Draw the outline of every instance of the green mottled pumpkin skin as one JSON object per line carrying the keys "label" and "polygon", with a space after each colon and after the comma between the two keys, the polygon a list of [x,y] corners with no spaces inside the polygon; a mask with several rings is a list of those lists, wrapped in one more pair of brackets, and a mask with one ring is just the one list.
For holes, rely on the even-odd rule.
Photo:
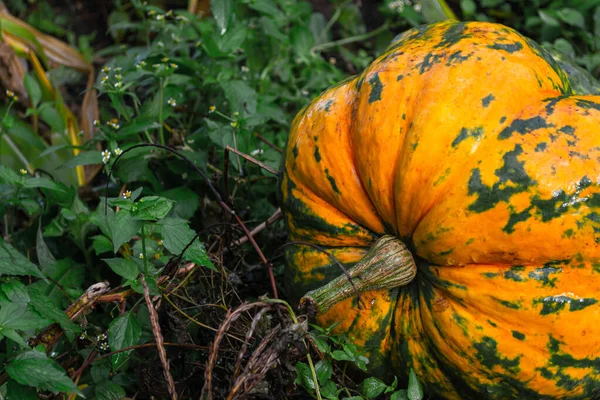
{"label": "green mottled pumpkin skin", "polygon": [[[340,322],[338,331],[346,332],[369,354],[373,373],[390,372],[403,377],[412,366],[431,395],[451,399],[588,399],[600,396],[600,149],[600,103],[595,82],[574,68],[565,72],[558,61],[532,41],[504,26],[490,23],[449,21],[413,29],[397,37],[391,47],[360,75],[327,90],[295,118],[287,146],[280,188],[282,205],[291,240],[304,240],[327,248],[348,268],[361,259],[377,237],[390,233],[409,245],[419,265],[416,279],[406,287],[365,293],[366,309],[359,309],[355,299],[344,300],[317,318],[322,326]],[[286,252],[288,288],[296,298],[341,274],[336,265],[313,248],[296,244]]]}

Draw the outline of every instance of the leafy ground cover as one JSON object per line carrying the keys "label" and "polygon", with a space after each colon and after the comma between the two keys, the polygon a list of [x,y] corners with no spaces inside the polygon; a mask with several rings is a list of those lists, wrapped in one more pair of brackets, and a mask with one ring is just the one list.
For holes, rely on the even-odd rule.
{"label": "leafy ground cover", "polygon": [[395,35],[411,27],[453,16],[467,20],[494,20],[516,28],[597,77],[599,64],[600,1],[547,1],[465,0],[448,2],[395,0],[373,1],[234,0],[174,2],[153,1],[69,2],[12,0],[0,12],[0,79],[5,97],[0,106],[0,362],[0,397],[9,399],[64,398],[226,398],[421,399],[425,396],[412,370],[386,381],[361,375],[366,359],[348,338],[311,325],[286,302],[281,252],[287,238],[277,201],[277,174],[289,127],[295,114],[322,90],[364,69]]}

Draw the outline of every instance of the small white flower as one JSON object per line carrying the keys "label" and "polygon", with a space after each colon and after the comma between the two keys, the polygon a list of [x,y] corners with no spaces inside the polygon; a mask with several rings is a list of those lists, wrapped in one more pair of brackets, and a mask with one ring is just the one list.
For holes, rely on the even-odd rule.
{"label": "small white flower", "polygon": [[102,152],[101,154],[103,157],[110,158],[111,155],[109,150],[107,149],[103,151]]}
{"label": "small white flower", "polygon": [[119,81],[120,82],[116,82],[114,85],[115,88],[121,88],[123,84],[123,82]]}
{"label": "small white flower", "polygon": [[184,16],[178,15],[177,17],[176,15],[176,20],[179,21],[184,22],[188,22],[188,18]]}
{"label": "small white flower", "polygon": [[121,81],[123,77],[122,76],[121,74],[117,74],[116,76],[115,74],[115,78],[119,81]]}
{"label": "small white flower", "polygon": [[118,73],[122,71],[122,68],[120,67],[116,67],[115,69],[115,73],[116,72]]}
{"label": "small white flower", "polygon": [[160,47],[164,47],[164,43],[161,41],[160,41],[156,44]]}
{"label": "small white flower", "polygon": [[96,118],[93,122],[94,127],[95,126],[99,126],[100,125],[100,121],[97,119]]}
{"label": "small white flower", "polygon": [[145,258],[144,257],[143,253],[139,253],[139,258],[141,259]]}
{"label": "small white flower", "polygon": [[421,10],[421,5],[422,4],[418,3],[414,5],[413,8],[416,12],[420,12]]}
{"label": "small white flower", "polygon": [[22,174],[20,175],[26,175],[27,173],[28,172],[24,169],[20,169],[20,171],[18,171]]}
{"label": "small white flower", "polygon": [[102,83],[106,83],[108,79],[108,75],[107,77],[106,75],[102,77],[101,81]]}
{"label": "small white flower", "polygon": [[329,59],[329,63],[333,65],[335,65],[337,63],[337,59],[334,57],[330,57]]}
{"label": "small white flower", "polygon": [[248,67],[244,65],[245,66],[241,66],[241,71],[242,73],[246,73],[249,72],[249,68]]}
{"label": "small white flower", "polygon": [[262,149],[256,149],[251,151],[250,155],[254,156],[263,154],[264,152],[264,150]]}
{"label": "small white flower", "polygon": [[109,346],[107,342],[104,342],[100,344],[100,349],[104,351],[107,351],[109,348]]}
{"label": "small white flower", "polygon": [[131,192],[132,191],[128,190],[127,191],[123,193],[123,198],[127,199],[131,197]]}
{"label": "small white flower", "polygon": [[141,69],[145,67],[146,65],[146,61],[143,60],[139,62],[135,65],[136,67],[136,69]]}
{"label": "small white flower", "polygon": [[176,69],[178,68],[178,65],[174,63],[171,63],[170,66],[171,68]]}
{"label": "small white flower", "polygon": [[110,72],[111,68],[107,66],[103,67],[102,71],[105,73],[106,73]]}
{"label": "small white flower", "polygon": [[164,15],[158,14],[160,15],[156,15],[155,19],[158,21],[160,21],[164,20]]}
{"label": "small white flower", "polygon": [[307,96],[309,95],[309,91],[307,89],[303,89],[302,88],[301,93],[303,96]]}
{"label": "small white flower", "polygon": [[114,151],[114,154],[118,156],[122,154],[122,150],[121,149],[117,147]]}
{"label": "small white flower", "polygon": [[176,104],[176,100],[173,98],[169,98],[167,102],[167,103],[173,107],[174,107],[178,104]]}

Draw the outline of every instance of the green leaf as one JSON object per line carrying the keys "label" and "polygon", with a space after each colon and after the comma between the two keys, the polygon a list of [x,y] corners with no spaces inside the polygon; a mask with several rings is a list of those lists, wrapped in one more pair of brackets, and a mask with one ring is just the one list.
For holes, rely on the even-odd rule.
{"label": "green leaf", "polygon": [[409,400],[422,400],[424,397],[423,389],[412,367],[409,374],[409,382],[407,392],[407,396]]}
{"label": "green leaf", "polygon": [[211,1],[211,11],[220,29],[222,35],[226,32],[228,25],[233,13],[233,0],[220,0],[218,1]]}
{"label": "green leaf", "polygon": [[166,216],[173,206],[173,201],[164,197],[154,196],[147,196],[142,198],[136,203],[137,207],[132,209],[132,216],[139,220],[145,220],[149,221],[162,219]]}
{"label": "green leaf", "polygon": [[57,322],[65,331],[69,331],[73,333],[78,333],[80,330],[79,326],[69,319],[63,310],[57,307],[53,302],[48,299],[47,295],[43,294],[40,290],[30,286],[29,294],[31,297],[31,303],[34,309],[42,316],[49,319],[54,322]]}
{"label": "green leaf", "polygon": [[12,279],[8,282],[4,283],[0,285],[2,292],[6,295],[7,299],[13,303],[20,304],[24,305],[30,302],[30,297],[24,284],[20,281],[16,279]]}
{"label": "green leaf", "polygon": [[18,183],[21,179],[21,178],[17,173],[5,166],[1,164],[0,165],[0,182],[5,183],[10,185],[14,185]]}
{"label": "green leaf", "polygon": [[60,166],[58,169],[63,169],[72,168],[83,165],[90,165],[101,164],[102,160],[102,156],[100,151],[93,151],[91,152],[81,152],[76,156]]}
{"label": "green leaf", "polygon": [[[111,350],[118,350],[135,345],[138,343],[142,333],[141,325],[132,312],[127,312],[110,323],[108,331],[108,340]],[[130,351],[118,353],[113,355],[112,362],[114,370],[118,369],[126,360]]]}
{"label": "green leaf", "polygon": [[391,395],[390,400],[408,400],[407,395],[407,391],[404,389],[402,389],[395,392]]}
{"label": "green leaf", "polygon": [[2,327],[2,332],[8,329],[24,331],[23,330],[39,329],[48,325],[51,321],[41,317],[32,311],[24,304],[7,303],[0,306],[0,327]]}
{"label": "green leaf", "polygon": [[310,391],[315,391],[316,386],[312,376],[312,373],[309,366],[302,362],[298,362],[296,365],[297,377],[296,382],[301,385],[305,388]]}
{"label": "green leaf", "polygon": [[181,218],[188,219],[193,217],[198,208],[200,202],[199,197],[196,193],[186,187],[182,186],[160,193],[163,196],[176,202],[175,203],[173,208],[174,214]]}
{"label": "green leaf", "polygon": [[384,392],[387,386],[384,382],[379,379],[375,377],[369,377],[362,382],[361,387],[361,391],[363,395],[369,399],[375,398]]}
{"label": "green leaf", "polygon": [[120,258],[114,258],[110,259],[103,259],[115,273],[129,280],[135,280],[139,274],[139,270],[137,266],[134,262]]}
{"label": "green leaf", "polygon": [[28,386],[22,385],[14,380],[10,379],[7,384],[7,395],[6,400],[38,400],[37,390],[34,388]]}
{"label": "green leaf", "polygon": [[221,86],[230,105],[231,112],[238,112],[243,116],[247,116],[256,113],[257,108],[257,92],[244,81],[235,81],[222,82]]}
{"label": "green leaf", "polygon": [[582,13],[577,10],[570,8],[564,8],[557,11],[557,15],[559,19],[568,24],[585,30],[585,19]]}
{"label": "green leaf", "polygon": [[61,186],[61,185],[49,178],[45,177],[31,177],[33,178],[26,179],[23,186],[27,188],[45,188],[56,192],[60,192],[64,193],[66,192]]}
{"label": "green leaf", "polygon": [[[191,241],[195,237],[195,232],[186,225],[185,223],[177,222],[177,220],[167,220],[162,226],[162,236],[164,245],[167,250],[176,255],[180,254],[183,250]],[[210,260],[203,245],[200,243],[199,238],[196,238],[191,246],[190,245],[184,254],[183,258],[213,270],[217,270]]]}
{"label": "green leaf", "polygon": [[92,237],[91,236],[92,242],[92,247],[97,256],[98,255],[114,250],[111,242],[110,239],[103,235],[97,235]]}
{"label": "green leaf", "polygon": [[127,242],[137,233],[141,226],[141,222],[133,217],[127,210],[120,210],[109,220],[108,228],[112,236],[113,248],[115,254],[122,245]]}
{"label": "green leaf", "polygon": [[472,0],[461,0],[460,3],[461,8],[464,15],[467,16],[473,15],[476,11],[476,3]]}
{"label": "green leaf", "polygon": [[323,385],[331,378],[333,371],[331,362],[328,360],[320,360],[315,366],[316,375],[320,384]]}
{"label": "green leaf", "polygon": [[31,74],[27,74],[24,78],[24,85],[27,92],[30,100],[34,108],[37,108],[42,98],[42,92],[38,82],[36,78]]}
{"label": "green leaf", "polygon": [[593,17],[594,27],[593,33],[595,37],[600,37],[600,6],[597,6],[594,11]]}
{"label": "green leaf", "polygon": [[138,117],[129,123],[120,128],[118,132],[119,140],[139,133],[148,130],[152,130],[160,128],[160,123],[153,118],[149,117]]}
{"label": "green leaf", "polygon": [[291,29],[290,35],[293,48],[297,55],[303,57],[308,57],[314,44],[314,39],[309,29],[303,26],[296,26]]}
{"label": "green leaf", "polygon": [[1,238],[0,239],[0,275],[30,275],[45,279],[45,277],[36,265],[31,262],[10,245]]}
{"label": "green leaf", "polygon": [[558,27],[560,26],[560,22],[554,17],[544,10],[538,10],[538,14],[543,22],[547,25],[553,27]]}
{"label": "green leaf", "polygon": [[42,269],[48,268],[48,267],[53,265],[57,262],[49,249],[43,238],[43,234],[41,228],[42,224],[40,216],[36,238],[36,253],[38,262],[42,267]]}
{"label": "green leaf", "polygon": [[554,48],[556,49],[568,57],[572,59],[575,59],[576,55],[575,50],[571,44],[570,42],[563,38],[559,38],[554,41]]}
{"label": "green leaf", "polygon": [[117,384],[113,382],[108,380],[104,380],[99,383],[95,388],[96,400],[120,400],[126,398],[126,392],[122,387]]}
{"label": "green leaf", "polygon": [[62,392],[75,393],[83,397],[83,395],[78,389],[74,382],[68,377],[63,369],[53,360],[49,358],[43,353],[36,351],[29,351],[19,355],[6,366],[6,371],[11,378],[21,384],[39,388],[45,390],[56,392]]}

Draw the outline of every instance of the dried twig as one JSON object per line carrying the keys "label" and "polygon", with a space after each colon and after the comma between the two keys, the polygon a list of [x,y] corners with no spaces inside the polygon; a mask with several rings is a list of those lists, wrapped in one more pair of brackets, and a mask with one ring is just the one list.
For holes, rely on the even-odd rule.
{"label": "dried twig", "polygon": [[226,146],[225,149],[226,151],[230,151],[243,158],[257,165],[263,169],[271,173],[276,176],[278,175],[278,171],[273,168],[257,160],[256,159],[229,146]]}
{"label": "dried twig", "polygon": [[[251,236],[255,236],[263,230],[271,225],[278,220],[283,216],[281,208],[278,208],[268,219],[257,226],[250,231]],[[236,247],[241,245],[247,242],[249,237],[244,236],[239,239],[235,240],[230,247]]]}
{"label": "dried twig", "polygon": [[158,315],[151,300],[148,287],[143,274],[140,279],[144,289],[144,298],[149,312],[149,316],[152,327],[153,334],[156,342],[157,351],[158,351],[162,366],[164,375],[167,382],[168,390],[172,400],[177,400],[177,395],[174,381],[170,371],[169,360],[168,362],[166,351],[164,347],[164,340],[158,320]]}
{"label": "dried twig", "polygon": [[258,138],[258,139],[262,141],[270,147],[276,151],[282,154],[283,154],[283,150],[268,140],[263,136],[260,134],[256,132],[254,132],[254,136]]}

